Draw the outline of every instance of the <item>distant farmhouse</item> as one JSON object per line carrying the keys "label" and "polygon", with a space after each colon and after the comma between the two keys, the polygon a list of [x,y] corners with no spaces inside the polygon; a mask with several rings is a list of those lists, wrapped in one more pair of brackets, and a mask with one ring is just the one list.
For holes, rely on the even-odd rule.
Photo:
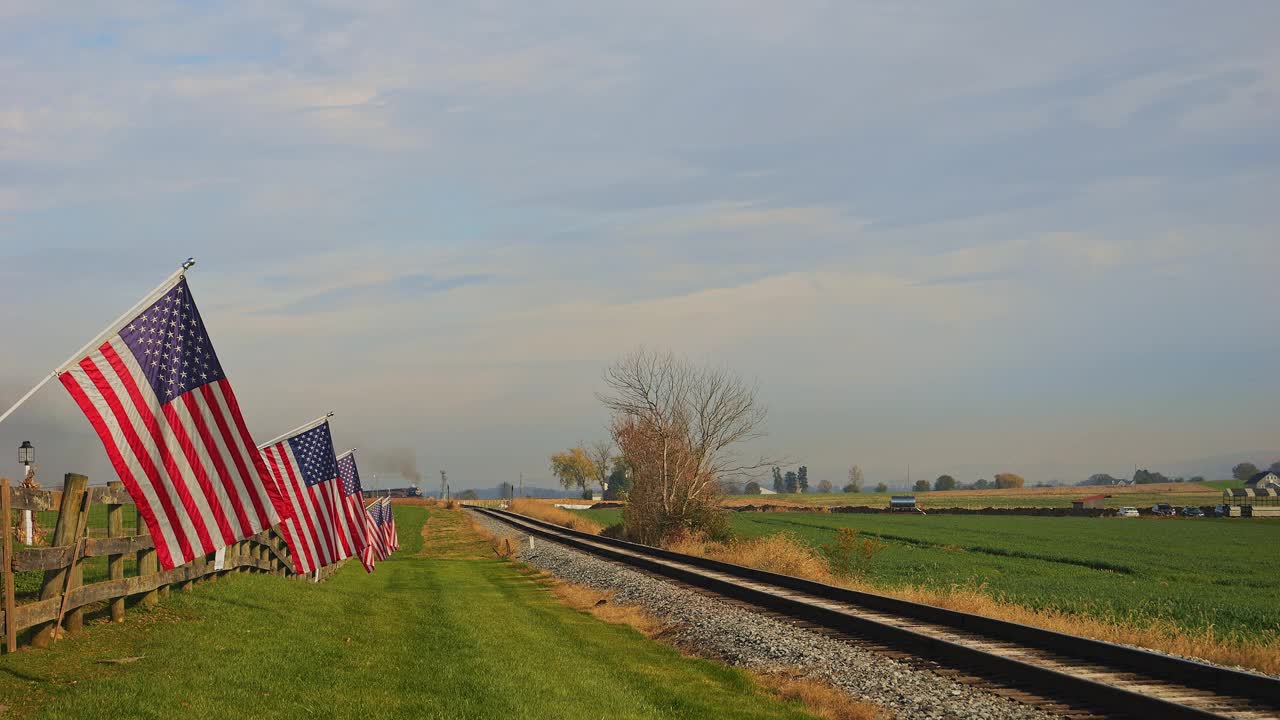
{"label": "distant farmhouse", "polygon": [[1245,487],[1256,490],[1272,488],[1280,491],[1280,477],[1274,471],[1263,471],[1254,475],[1246,481]]}

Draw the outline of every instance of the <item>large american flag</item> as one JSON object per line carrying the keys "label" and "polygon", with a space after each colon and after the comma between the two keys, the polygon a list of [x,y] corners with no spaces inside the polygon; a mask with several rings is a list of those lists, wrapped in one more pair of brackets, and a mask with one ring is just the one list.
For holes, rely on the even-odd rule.
{"label": "large american flag", "polygon": [[289,545],[294,558],[295,570],[300,573],[310,572],[352,556],[352,547],[340,517],[345,512],[330,428],[327,419],[261,449],[282,496],[290,503],[292,517],[281,524],[281,531]]}
{"label": "large american flag", "polygon": [[154,301],[88,355],[59,371],[59,378],[96,431],[120,480],[125,484],[155,542],[159,564],[167,570],[248,537],[289,517],[289,507],[278,494],[246,427],[235,396],[218,359],[184,276],[154,292]]}
{"label": "large american flag", "polygon": [[367,572],[372,572],[374,568],[373,550],[369,543],[369,519],[364,507],[360,480],[353,450],[345,453],[337,458],[338,471],[342,486],[343,510],[340,520],[345,527],[347,536],[352,542],[352,552],[359,557]]}

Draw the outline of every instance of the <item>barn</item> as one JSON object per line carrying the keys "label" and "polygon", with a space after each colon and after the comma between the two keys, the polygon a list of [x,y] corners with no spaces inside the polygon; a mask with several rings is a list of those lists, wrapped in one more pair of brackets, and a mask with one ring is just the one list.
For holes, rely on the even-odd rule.
{"label": "barn", "polygon": [[1073,510],[1100,509],[1104,508],[1104,500],[1112,496],[1103,494],[1096,494],[1072,501]]}

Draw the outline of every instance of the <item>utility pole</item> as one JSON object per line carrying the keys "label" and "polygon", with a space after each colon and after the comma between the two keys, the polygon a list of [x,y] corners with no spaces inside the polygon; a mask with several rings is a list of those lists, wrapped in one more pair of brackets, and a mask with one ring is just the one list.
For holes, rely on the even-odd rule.
{"label": "utility pole", "polygon": [[519,486],[520,496],[522,497],[524,496],[523,487],[523,475],[522,471],[519,475]]}

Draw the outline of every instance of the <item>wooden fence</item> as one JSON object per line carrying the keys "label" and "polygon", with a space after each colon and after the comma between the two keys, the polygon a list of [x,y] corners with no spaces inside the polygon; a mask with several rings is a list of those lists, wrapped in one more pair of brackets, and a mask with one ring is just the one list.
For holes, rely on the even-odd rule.
{"label": "wooden fence", "polygon": [[[261,572],[297,578],[285,541],[272,528],[226,548],[223,567],[215,570],[215,553],[167,571],[160,571],[154,543],[144,523],[138,522],[138,534],[125,534],[123,507],[135,504],[120,481],[90,489],[86,476],[67,473],[62,491],[10,488],[8,479],[0,479],[0,517],[5,521],[1,566],[3,573],[4,595],[0,623],[4,628],[6,652],[16,651],[18,633],[36,627],[30,638],[31,645],[45,646],[65,632],[76,632],[83,627],[86,608],[108,602],[111,621],[123,622],[127,598],[134,597],[144,607],[153,606],[175,586],[189,592],[196,583],[213,581],[225,573]],[[14,550],[13,510],[49,511],[57,509],[58,516],[49,547],[30,547]],[[18,605],[15,596],[15,572],[44,571],[36,598]],[[83,584],[85,559],[106,557],[107,580]],[[91,506],[98,504],[106,506],[106,537],[90,537],[88,525]],[[136,572],[126,578],[126,556],[134,559]],[[332,565],[320,574],[322,578],[337,568]]]}

